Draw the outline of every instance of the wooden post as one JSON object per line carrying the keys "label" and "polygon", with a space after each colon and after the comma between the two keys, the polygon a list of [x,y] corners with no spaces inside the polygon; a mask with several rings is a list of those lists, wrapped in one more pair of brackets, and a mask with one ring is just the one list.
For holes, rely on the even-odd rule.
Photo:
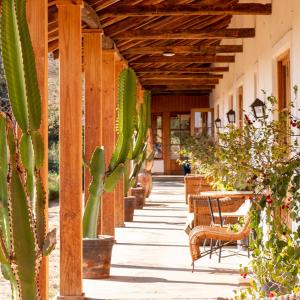
{"label": "wooden post", "polygon": [[[124,227],[124,179],[122,176],[122,178],[118,184],[115,191],[115,226],[118,227]],[[115,97],[116,109],[118,105],[118,84],[119,76],[121,72],[124,67],[124,64],[117,53],[115,55]],[[116,132],[116,140],[118,136]]]}
{"label": "wooden post", "polygon": [[[35,59],[42,104],[42,121],[40,131],[43,138],[44,147],[45,151],[44,156],[44,162],[41,173],[45,190],[48,191],[48,1],[44,0],[27,0],[27,16],[31,39],[35,55]],[[39,286],[41,297],[41,299],[46,300],[49,298],[48,294],[49,290],[48,281],[48,257],[43,257],[40,274],[39,282]],[[46,223],[46,230],[48,230],[48,193],[46,193],[46,203],[45,207]]]}
{"label": "wooden post", "polygon": [[[105,157],[106,165],[108,166],[111,157],[115,146],[116,109],[115,98],[115,54],[113,49],[105,49],[102,53],[102,123],[102,143],[104,147],[105,151]],[[114,192],[110,193],[104,193],[102,198],[101,209],[101,234],[112,235],[114,236],[115,232],[115,215]]]}
{"label": "wooden post", "polygon": [[81,18],[82,0],[57,0],[58,12],[59,40],[60,78],[60,240],[61,244],[60,255],[60,297],[57,299],[79,300],[84,299],[82,291],[82,94],[82,53]]}
{"label": "wooden post", "polygon": [[[101,115],[101,78],[102,56],[102,31],[98,29],[88,29],[83,31],[83,35],[84,47],[83,46],[84,56],[85,90],[85,135],[84,133],[85,140],[84,147],[85,159],[89,162],[96,147],[102,145]],[[85,169],[84,183],[85,197],[85,201],[87,201],[88,190],[91,180],[90,172]]]}

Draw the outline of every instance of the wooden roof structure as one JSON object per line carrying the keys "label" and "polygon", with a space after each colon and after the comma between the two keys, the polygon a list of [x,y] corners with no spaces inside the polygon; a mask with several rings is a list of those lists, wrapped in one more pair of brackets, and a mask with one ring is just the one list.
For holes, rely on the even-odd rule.
{"label": "wooden roof structure", "polygon": [[[255,34],[255,28],[228,28],[233,15],[268,15],[272,13],[271,4],[248,3],[241,3],[237,0],[92,0],[86,0],[82,14],[83,28],[102,28],[104,32],[104,47],[117,48],[121,55],[136,72],[142,86],[146,89],[158,92],[188,92],[193,91],[201,93],[209,93],[219,83],[223,73],[229,71],[229,65],[235,62],[235,53],[243,52],[243,46],[240,39],[245,38],[253,38]],[[48,4],[49,10],[49,51],[53,51],[57,56],[58,52],[58,32],[57,9],[55,0],[49,0]],[[223,39],[238,39],[238,43],[233,43],[226,46],[221,43]]]}

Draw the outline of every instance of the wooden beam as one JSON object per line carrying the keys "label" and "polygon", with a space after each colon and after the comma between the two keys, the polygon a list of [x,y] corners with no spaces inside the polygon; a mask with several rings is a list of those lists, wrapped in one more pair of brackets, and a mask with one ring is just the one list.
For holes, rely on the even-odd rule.
{"label": "wooden beam", "polygon": [[227,55],[222,56],[210,55],[190,55],[186,56],[182,55],[176,55],[172,57],[158,56],[147,56],[135,59],[135,60],[129,62],[130,66],[131,65],[150,63],[231,63],[235,62],[235,56]]}
{"label": "wooden beam", "polygon": [[244,3],[240,3],[233,5],[220,5],[218,6],[214,5],[192,4],[183,4],[179,5],[167,4],[143,5],[120,5],[112,7],[107,8],[100,11],[101,18],[114,17],[118,17],[159,16],[194,16],[217,15],[270,15],[272,12],[272,4]]}
{"label": "wooden beam", "polygon": [[198,73],[219,72],[229,72],[229,67],[189,67],[183,68],[161,67],[157,68],[151,67],[152,68],[146,67],[147,68],[141,67],[136,67],[135,70],[138,75],[151,73],[152,74],[171,73],[175,74],[190,73],[198,74]]}
{"label": "wooden beam", "polygon": [[[85,86],[85,107],[84,114],[85,112],[84,121],[85,119],[84,136],[85,141],[84,144],[84,155],[86,161],[90,161],[95,148],[102,145],[101,116],[101,72],[100,72],[102,65],[102,34],[100,29],[89,29],[83,31],[83,54],[84,64]],[[85,202],[86,203],[88,195],[88,191],[91,180],[91,176],[89,170],[85,169],[84,180]]]}
{"label": "wooden beam", "polygon": [[[42,119],[40,130],[43,139],[44,149],[44,162],[41,171],[41,175],[45,190],[48,191],[48,0],[29,0],[26,2],[27,6],[27,17],[30,33],[33,48],[35,55],[35,61],[41,97],[41,107]],[[39,281],[39,288],[41,299],[49,299],[49,268],[48,257],[43,257],[41,267]],[[46,232],[48,231],[48,193],[46,193],[45,206],[45,211],[44,211],[46,218],[45,220]]]}
{"label": "wooden beam", "polygon": [[138,77],[142,80],[148,80],[152,79],[161,80],[168,79],[179,80],[183,80],[206,79],[212,79],[210,78],[218,79],[222,79],[224,75],[220,74],[211,74],[202,73],[198,74],[143,74]]}
{"label": "wooden beam", "polygon": [[98,16],[95,10],[86,2],[84,2],[84,6],[82,10],[82,21],[91,29],[100,29],[101,27],[100,21]]}
{"label": "wooden beam", "polygon": [[[115,130],[116,113],[115,92],[115,51],[111,49],[107,49],[102,51],[102,113],[102,144],[105,150],[105,157],[106,165],[108,166],[111,157],[114,150],[116,137]],[[114,236],[115,232],[115,222],[114,224],[115,216],[115,205],[114,192],[109,193],[104,193],[102,198],[101,209],[101,234],[110,235]]]}
{"label": "wooden beam", "polygon": [[134,30],[123,32],[113,37],[116,40],[122,40],[135,39],[144,40],[153,39],[159,40],[166,39],[170,40],[175,39],[181,39],[185,40],[190,39],[207,39],[244,38],[251,38],[255,37],[255,28],[231,28],[227,29],[219,29],[221,30],[210,29],[194,30],[196,29],[184,30],[148,30]]}
{"label": "wooden beam", "polygon": [[183,79],[179,80],[175,79],[163,79],[165,80],[159,79],[145,79],[141,80],[142,84],[145,85],[178,85],[182,84],[195,85],[206,85],[217,84],[219,83],[219,79],[215,79],[211,78],[213,79]]}
{"label": "wooden beam", "polygon": [[238,53],[243,52],[243,45],[221,45],[213,46],[207,45],[203,46],[193,45],[187,46],[159,46],[137,47],[133,47],[126,50],[121,53],[124,55],[134,55],[139,54],[137,55],[148,54],[162,54],[168,52],[179,54],[193,53],[204,54],[228,53]]}
{"label": "wooden beam", "polygon": [[57,0],[58,7],[60,63],[60,244],[60,297],[57,299],[84,299],[83,295],[82,278],[82,80],[81,76],[82,70],[82,53],[81,18],[82,0]]}
{"label": "wooden beam", "polygon": [[192,85],[160,85],[152,86],[144,85],[144,88],[148,90],[163,91],[167,91],[165,90],[172,91],[187,91],[191,90],[202,91],[210,91],[216,87],[213,85],[202,86]]}

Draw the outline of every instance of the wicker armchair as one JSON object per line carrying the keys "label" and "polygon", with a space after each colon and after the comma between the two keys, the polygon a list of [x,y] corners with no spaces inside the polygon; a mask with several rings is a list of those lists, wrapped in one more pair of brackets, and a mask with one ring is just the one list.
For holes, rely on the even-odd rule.
{"label": "wicker armchair", "polygon": [[184,177],[185,193],[186,203],[188,203],[188,199],[189,195],[195,195],[199,194],[202,191],[209,191],[213,190],[211,184],[210,186],[209,181],[205,176],[201,175],[187,175]]}
{"label": "wicker armchair", "polygon": [[190,252],[193,263],[200,258],[217,250],[221,247],[213,247],[208,250],[201,253],[200,246],[203,240],[208,239],[220,241],[225,242],[223,246],[230,243],[243,239],[249,236],[250,232],[250,217],[248,216],[245,221],[243,228],[238,232],[233,232],[228,229],[229,228],[217,226],[197,226],[190,232],[189,236],[189,240]]}

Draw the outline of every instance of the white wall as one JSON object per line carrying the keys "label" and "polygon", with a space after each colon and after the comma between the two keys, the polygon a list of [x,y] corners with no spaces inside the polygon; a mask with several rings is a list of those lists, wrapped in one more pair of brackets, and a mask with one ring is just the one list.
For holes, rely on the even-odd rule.
{"label": "white wall", "polygon": [[[222,44],[243,44],[244,48],[243,53],[236,54],[236,62],[230,65],[230,72],[224,73],[224,77],[211,95],[210,102],[212,107],[216,108],[218,103],[220,108],[220,118],[227,123],[225,116],[229,108],[229,98],[232,93],[234,97],[234,110],[237,111],[238,99],[238,89],[242,84],[244,92],[244,109],[246,113],[251,109],[249,107],[256,97],[263,99],[262,89],[266,91],[268,96],[272,94],[277,96],[277,70],[276,59],[289,48],[291,57],[291,90],[294,85],[300,86],[300,0],[272,0],[273,12],[271,16],[234,16],[231,23],[230,27],[252,27],[256,28],[256,37],[248,39],[232,40],[223,41]],[[296,106],[294,114],[299,114],[300,100],[295,101]],[[255,72],[257,80],[257,95],[255,95],[255,83],[254,85]],[[264,3],[262,0],[252,2]],[[250,2],[245,0],[239,2]],[[263,1],[268,3],[271,1]],[[292,90],[291,95],[294,95]]]}

